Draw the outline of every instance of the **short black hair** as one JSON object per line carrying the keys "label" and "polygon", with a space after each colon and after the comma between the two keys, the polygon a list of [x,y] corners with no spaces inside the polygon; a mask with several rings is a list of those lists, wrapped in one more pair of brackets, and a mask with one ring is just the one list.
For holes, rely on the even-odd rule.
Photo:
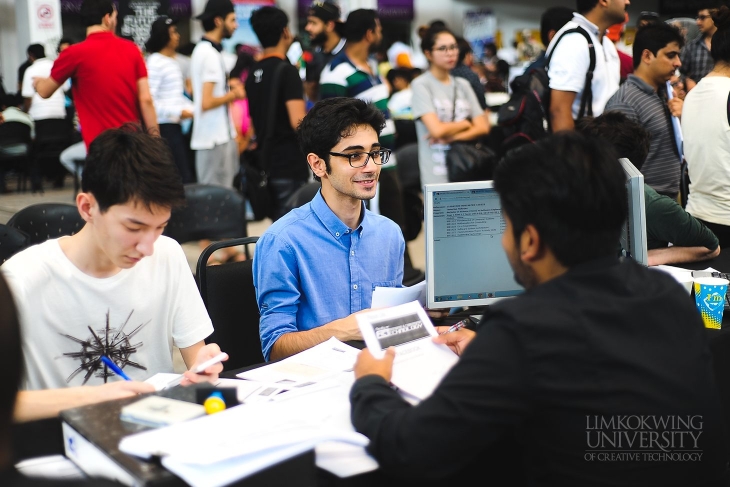
{"label": "short black hair", "polygon": [[83,0],[80,10],[80,15],[84,27],[88,27],[101,24],[105,15],[110,15],[115,11],[115,6],[112,0]]}
{"label": "short black hair", "polygon": [[730,9],[724,5],[711,15],[717,30],[712,36],[711,55],[715,63],[721,62],[730,63]]}
{"label": "short black hair", "polygon": [[45,50],[43,45],[39,44],[32,44],[28,46],[27,50],[27,54],[31,55],[36,59],[40,59],[45,57]]}
{"label": "short black hair", "polygon": [[2,344],[2,353],[0,353],[0,365],[3,371],[2,391],[0,389],[0,438],[6,439],[10,438],[16,399],[22,375],[23,365],[23,352],[21,344],[20,329],[18,314],[14,299],[4,277],[0,274],[0,344]]}
{"label": "short black hair", "polygon": [[633,47],[633,66],[635,71],[640,64],[643,51],[648,50],[656,56],[657,52],[673,42],[677,43],[680,49],[684,46],[684,38],[679,30],[675,27],[663,22],[659,22],[661,23],[648,25],[641,28],[636,32]]}
{"label": "short black hair", "polygon": [[182,180],[174,162],[170,149],[163,138],[150,135],[140,125],[129,123],[117,129],[110,129],[103,132],[91,142],[85,162],[82,178],[82,191],[93,194],[102,212],[114,205],[135,201],[148,207],[158,206],[172,209],[185,204],[185,195]]}
{"label": "short black hair", "polygon": [[[325,161],[327,173],[330,173],[329,153],[339,142],[342,138],[351,136],[358,125],[370,125],[379,136],[385,125],[385,119],[383,113],[371,103],[367,103],[357,98],[345,97],[334,97],[319,101],[312,107],[300,123],[297,131],[300,148],[305,156],[310,153],[314,153]],[[319,181],[320,177],[313,177]]]}
{"label": "short black hair", "polygon": [[264,6],[254,11],[251,16],[250,21],[252,27],[263,48],[275,47],[279,42],[288,23],[288,17],[284,11],[276,7],[268,6]]}
{"label": "short black hair", "polygon": [[584,14],[589,12],[598,5],[598,0],[576,0],[576,11],[580,14]]}
{"label": "short black hair", "polygon": [[61,45],[66,44],[72,45],[73,44],[73,40],[71,38],[67,37],[62,37],[59,41],[57,47],[57,52],[61,53],[60,52],[60,49]]}
{"label": "short black hair", "polygon": [[378,19],[378,15],[376,11],[372,9],[356,9],[349,13],[343,28],[344,36],[348,42],[356,42],[360,41],[364,38],[368,31],[373,31],[377,28],[376,19]]}
{"label": "short black hair", "polygon": [[386,75],[386,78],[392,87],[394,83],[397,78],[404,78],[409,84],[413,78],[413,72],[412,68],[401,68],[393,68],[388,71]]}
{"label": "short black hair", "polygon": [[457,65],[463,64],[466,55],[473,52],[471,45],[465,38],[458,36],[457,35],[456,39],[459,50]]}
{"label": "short black hair", "polygon": [[620,111],[604,111],[599,117],[584,117],[576,121],[575,127],[577,131],[588,137],[604,138],[614,147],[619,157],[629,159],[636,168],[640,171],[646,159],[650,148],[651,134],[643,125],[633,120]]}
{"label": "short black hair", "polygon": [[553,134],[534,143],[521,146],[507,153],[495,170],[494,186],[499,194],[503,210],[512,223],[515,239],[519,241],[520,236],[529,223],[538,230],[541,240],[563,266],[569,267],[602,257],[615,256],[620,235],[628,210],[625,176],[614,150],[604,139],[589,138],[572,131]]}
{"label": "short black hair", "polygon": [[569,21],[573,19],[573,10],[566,7],[551,7],[542,14],[540,22],[540,28],[541,42],[546,48],[551,40],[548,37],[550,31],[558,31]]}

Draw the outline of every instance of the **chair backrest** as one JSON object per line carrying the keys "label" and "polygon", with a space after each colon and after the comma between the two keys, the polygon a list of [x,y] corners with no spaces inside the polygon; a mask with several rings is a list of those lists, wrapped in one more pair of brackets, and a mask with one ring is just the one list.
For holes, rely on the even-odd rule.
{"label": "chair backrest", "polygon": [[286,204],[287,209],[292,209],[297,208],[311,201],[314,197],[321,187],[321,182],[313,181],[306,184],[293,193]]}
{"label": "chair backrest", "polygon": [[4,224],[0,224],[0,264],[4,263],[9,258],[16,253],[30,245],[30,238],[28,234],[20,230]]}
{"label": "chair backrest", "polygon": [[247,237],[212,243],[202,252],[197,262],[196,277],[201,295],[213,324],[214,333],[206,339],[206,343],[217,343],[223,351],[229,354],[229,358],[224,364],[224,368],[228,371],[264,362],[259,332],[259,313],[253,280],[252,260],[208,266],[207,262],[211,254],[221,248],[255,243],[259,237]]}
{"label": "chair backrest", "polygon": [[181,243],[207,239],[214,240],[229,238],[238,238],[247,236],[244,201],[242,195],[234,189],[215,185],[189,184],[185,186],[186,206],[172,211],[171,219],[165,229],[164,234]]}
{"label": "chair backrest", "polygon": [[49,239],[69,235],[73,235],[83,228],[85,222],[81,217],[76,206],[62,203],[39,203],[24,208],[15,213],[6,224],[9,226],[21,230],[29,235],[31,244],[41,243]]}
{"label": "chair backrest", "polygon": [[24,123],[16,121],[10,121],[0,124],[0,145],[31,144],[31,130],[30,126]]}
{"label": "chair backrest", "polygon": [[34,145],[57,144],[61,144],[70,145],[72,141],[72,127],[68,120],[64,119],[45,119],[36,121],[36,132],[34,141]]}
{"label": "chair backrest", "polygon": [[424,217],[424,205],[423,205],[419,164],[418,159],[418,143],[413,143],[403,146],[394,152],[398,161],[397,168],[402,187],[402,196],[404,216],[404,237],[407,242],[411,241],[417,238],[421,231]]}

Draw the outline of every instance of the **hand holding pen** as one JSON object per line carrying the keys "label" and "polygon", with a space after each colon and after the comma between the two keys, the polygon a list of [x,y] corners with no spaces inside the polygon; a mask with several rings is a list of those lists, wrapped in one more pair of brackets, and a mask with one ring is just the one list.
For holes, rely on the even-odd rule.
{"label": "hand holding pen", "polygon": [[458,355],[462,354],[464,350],[471,341],[475,335],[475,332],[465,327],[467,323],[467,320],[463,320],[456,323],[447,329],[443,330],[444,327],[439,327],[440,331],[438,336],[433,337],[434,343],[444,344],[448,346],[452,351]]}
{"label": "hand holding pen", "polygon": [[442,335],[448,333],[454,332],[463,328],[467,325],[469,319],[468,318],[455,323],[446,330],[439,333]]}

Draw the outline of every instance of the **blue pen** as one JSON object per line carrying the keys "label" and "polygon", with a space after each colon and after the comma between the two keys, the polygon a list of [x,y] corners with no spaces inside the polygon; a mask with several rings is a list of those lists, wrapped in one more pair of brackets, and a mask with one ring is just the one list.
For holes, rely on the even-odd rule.
{"label": "blue pen", "polygon": [[105,356],[100,356],[101,360],[117,375],[123,378],[124,380],[131,381],[132,379],[125,374],[122,369],[117,366],[112,360]]}

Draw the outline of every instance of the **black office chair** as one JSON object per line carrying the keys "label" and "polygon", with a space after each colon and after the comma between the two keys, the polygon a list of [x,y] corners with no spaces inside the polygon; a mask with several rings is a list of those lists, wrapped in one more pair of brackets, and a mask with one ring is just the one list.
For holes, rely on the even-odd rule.
{"label": "black office chair", "polygon": [[33,142],[33,152],[34,170],[32,176],[34,189],[42,185],[42,178],[45,176],[53,179],[57,187],[61,187],[67,170],[60,163],[59,159],[60,155],[71,143],[72,138],[71,131],[72,127],[66,119],[49,119],[36,121],[36,136]]}
{"label": "black office chair", "polygon": [[30,245],[30,238],[28,234],[20,230],[4,224],[0,224],[0,265],[16,253]]}
{"label": "black office chair", "polygon": [[398,174],[401,182],[405,225],[404,237],[407,242],[411,241],[417,238],[421,231],[424,217],[420,173],[418,157],[418,143],[412,143],[403,146],[395,151]]}
{"label": "black office chair", "polygon": [[215,251],[222,248],[241,245],[248,246],[255,243],[259,237],[254,236],[223,241],[211,244],[200,255],[197,263],[196,276],[201,295],[213,324],[214,333],[206,339],[206,343],[217,343],[230,357],[224,364],[225,370],[232,370],[264,362],[259,333],[259,313],[253,281],[252,260],[207,266],[208,259]]}
{"label": "black office chair", "polygon": [[213,240],[246,237],[247,231],[244,200],[240,193],[234,189],[215,185],[207,185],[194,183],[185,185],[186,206],[172,211],[171,218],[163,234],[181,243],[208,239]]}
{"label": "black office chair", "polygon": [[[4,178],[4,174],[11,169],[16,172],[18,176],[17,183],[17,191],[25,191],[27,178],[29,171],[31,159],[31,149],[32,143],[30,126],[21,122],[13,121],[10,121],[0,124],[0,177]],[[3,179],[0,183],[4,183]]]}
{"label": "black office chair", "polygon": [[6,224],[9,226],[21,230],[29,235],[31,245],[44,242],[49,239],[69,235],[73,235],[83,228],[85,222],[81,217],[76,206],[62,203],[39,203],[24,208],[15,213]]}
{"label": "black office chair", "polygon": [[316,181],[307,183],[292,194],[286,204],[288,210],[297,208],[311,201],[314,197],[321,187],[321,183]]}

